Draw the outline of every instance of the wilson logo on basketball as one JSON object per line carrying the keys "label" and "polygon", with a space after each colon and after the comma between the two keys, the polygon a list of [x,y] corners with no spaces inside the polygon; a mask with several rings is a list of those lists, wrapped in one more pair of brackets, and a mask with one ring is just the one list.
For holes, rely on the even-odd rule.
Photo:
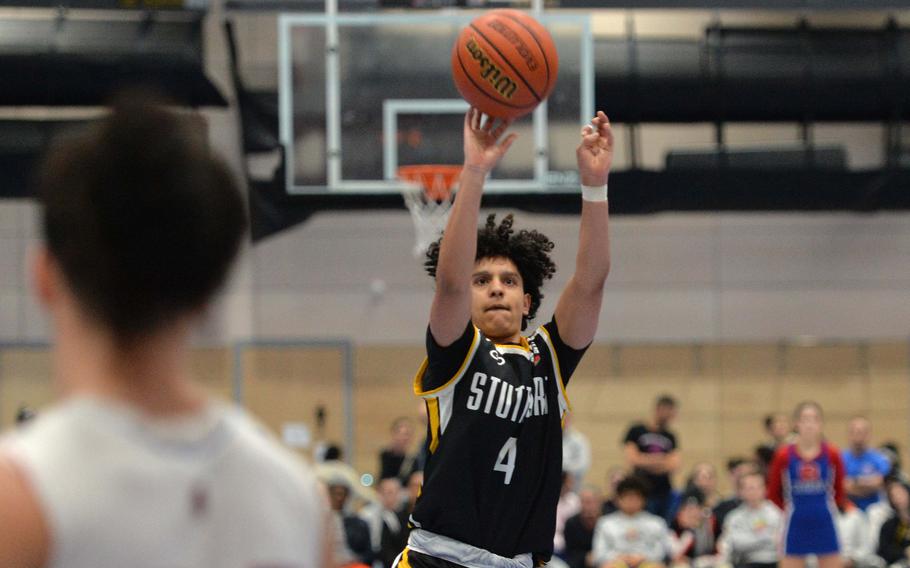
{"label": "wilson logo on basketball", "polygon": [[466,43],[466,48],[474,60],[478,62],[480,69],[480,76],[492,85],[495,90],[507,99],[511,99],[515,94],[517,87],[516,81],[507,76],[500,67],[493,62],[472,36]]}
{"label": "wilson logo on basketball", "polygon": [[528,69],[532,71],[538,69],[539,65],[537,60],[531,53],[526,43],[509,27],[499,20],[493,20],[489,22],[489,27],[497,32],[512,44],[527,66]]}

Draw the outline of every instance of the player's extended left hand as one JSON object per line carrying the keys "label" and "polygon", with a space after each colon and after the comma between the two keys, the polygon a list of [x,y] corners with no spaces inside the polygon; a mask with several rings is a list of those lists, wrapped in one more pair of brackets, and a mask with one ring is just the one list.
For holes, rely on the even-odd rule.
{"label": "player's extended left hand", "polygon": [[514,133],[502,138],[505,132],[512,123],[511,120],[494,119],[490,117],[485,118],[479,109],[472,108],[465,114],[464,129],[464,143],[465,167],[488,173],[495,167],[517,137]]}
{"label": "player's extended left hand", "polygon": [[595,187],[607,184],[609,172],[612,163],[614,139],[608,117],[602,111],[598,111],[590,124],[583,127],[581,133],[581,142],[576,151],[579,174],[582,185]]}

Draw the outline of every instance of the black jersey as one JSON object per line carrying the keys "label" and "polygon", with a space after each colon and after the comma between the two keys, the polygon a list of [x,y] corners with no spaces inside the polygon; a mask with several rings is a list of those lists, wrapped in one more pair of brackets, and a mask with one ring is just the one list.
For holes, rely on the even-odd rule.
{"label": "black jersey", "polygon": [[495,344],[470,323],[464,335],[449,347],[440,348],[427,331],[427,356],[415,379],[415,392],[426,400],[428,413],[427,459],[423,489],[411,517],[414,526],[508,558],[529,552],[538,560],[548,560],[552,554],[556,508],[561,486],[562,460],[562,419],[570,407],[564,388],[584,352],[564,345],[554,319],[517,344]]}

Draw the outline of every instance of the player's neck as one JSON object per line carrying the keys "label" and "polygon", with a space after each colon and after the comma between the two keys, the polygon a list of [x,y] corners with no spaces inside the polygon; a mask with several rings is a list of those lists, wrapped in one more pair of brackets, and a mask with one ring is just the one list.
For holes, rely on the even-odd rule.
{"label": "player's neck", "polygon": [[495,344],[521,344],[521,340],[522,336],[520,330],[514,334],[500,337],[493,336],[488,334],[484,334]]}
{"label": "player's neck", "polygon": [[91,396],[127,404],[149,415],[165,416],[192,413],[201,409],[205,403],[206,397],[189,379],[188,342],[189,326],[180,324],[144,338],[133,347],[126,350],[116,345],[110,337],[96,328],[69,322],[59,326],[54,355],[58,386],[64,396]]}

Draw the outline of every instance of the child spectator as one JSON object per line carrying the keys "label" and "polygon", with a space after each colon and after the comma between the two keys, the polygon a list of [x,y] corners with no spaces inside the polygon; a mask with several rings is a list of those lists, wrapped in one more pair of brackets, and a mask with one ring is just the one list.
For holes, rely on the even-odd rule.
{"label": "child spectator", "polygon": [[663,519],[644,511],[647,496],[645,482],[633,476],[625,479],[617,485],[617,504],[620,510],[599,520],[595,528],[593,543],[593,565],[600,568],[662,568],[671,552],[671,546],[668,529]]}
{"label": "child spectator", "polygon": [[723,534],[719,546],[722,557],[736,568],[776,568],[778,564],[779,535],[782,518],[780,510],[766,498],[765,480],[761,473],[753,472],[743,476],[739,481],[738,493],[742,504],[727,515],[723,527]]}
{"label": "child spectator", "polygon": [[715,529],[713,516],[710,508],[705,505],[704,496],[699,489],[692,487],[683,494],[679,508],[671,527],[671,532],[673,536],[673,554],[674,564],[685,564],[701,566],[716,564]]}

